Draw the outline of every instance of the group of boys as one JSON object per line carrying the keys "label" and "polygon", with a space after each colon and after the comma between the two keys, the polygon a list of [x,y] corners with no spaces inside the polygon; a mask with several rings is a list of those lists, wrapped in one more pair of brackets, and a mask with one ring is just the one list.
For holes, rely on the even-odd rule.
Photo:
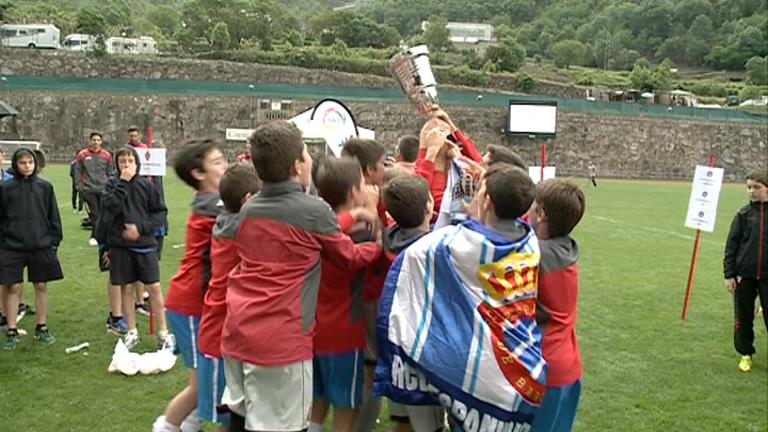
{"label": "group of boys", "polygon": [[[371,391],[377,349],[374,331],[379,297],[389,266],[396,255],[430,232],[444,197],[453,158],[465,160],[480,189],[466,210],[501,235],[515,235],[518,226],[533,226],[539,236],[543,256],[539,281],[539,309],[544,330],[544,354],[549,364],[550,387],[534,430],[571,430],[580,394],[581,362],[575,331],[578,284],[578,247],[569,234],[584,213],[584,195],[576,186],[558,179],[545,182],[535,191],[521,158],[504,147],[493,147],[483,156],[442,110],[436,109],[419,136],[399,142],[397,165],[386,172],[384,147],[373,141],[350,138],[339,157],[313,162],[298,128],[287,122],[271,122],[258,127],[249,139],[251,159],[228,168],[220,148],[212,141],[187,142],[175,159],[176,174],[197,192],[187,224],[185,255],[164,299],[168,318],[189,375],[187,386],[172,399],[153,427],[155,431],[199,430],[199,421],[219,423],[222,431],[321,431],[329,408],[334,410],[333,431],[374,430],[379,401]],[[389,410],[398,430],[443,431],[445,413],[436,406],[422,407],[392,404]]]}
{"label": "group of boys", "polygon": [[[376,305],[388,267],[394,257],[429,232],[442,205],[453,158],[465,160],[480,184],[467,212],[502,235],[512,235],[525,216],[541,239],[542,259],[538,304],[545,326],[544,351],[549,364],[550,386],[538,419],[570,429],[579,399],[581,362],[575,334],[578,248],[568,235],[584,213],[584,196],[576,186],[557,180],[544,182],[536,192],[520,157],[501,147],[493,147],[483,156],[442,110],[436,110],[417,140],[402,140],[400,165],[385,185],[385,149],[377,142],[353,139],[344,146],[342,158],[321,161],[313,172],[313,163],[299,130],[287,122],[271,122],[258,128],[251,137],[251,164],[228,168],[221,150],[213,140],[188,142],[174,160],[178,176],[197,191],[187,226],[186,254],[164,300],[159,285],[157,230],[164,226],[167,210],[156,187],[138,173],[140,158],[130,146],[115,152],[116,174],[105,182],[93,237],[105,247],[99,259],[110,270],[110,283],[121,287],[124,301],[132,301],[131,283],[140,281],[149,289],[158,320],[160,344],[177,346],[190,373],[188,385],[169,404],[153,426],[156,431],[198,430],[200,420],[227,423],[230,431],[321,430],[329,406],[334,409],[334,430],[371,430],[378,413],[370,388],[377,347],[371,329],[376,317]],[[21,150],[13,156],[14,178],[0,186],[3,264],[0,268],[4,307],[11,316],[23,266],[27,264],[38,295],[38,326],[36,338],[53,341],[45,323],[45,282],[62,278],[55,252],[61,238],[61,225],[52,186],[35,175],[35,154]],[[436,407],[392,406],[391,411],[399,430],[433,431],[443,429],[443,412]],[[50,213],[33,212],[47,230],[18,230],[24,201],[34,199]],[[135,320],[129,317],[127,343],[136,344]],[[7,345],[18,341],[9,325]],[[165,308],[174,336],[168,332],[163,312]],[[368,404],[375,415],[357,413]],[[228,419],[219,414],[218,406],[227,407]],[[308,194],[313,184],[321,198]],[[533,430],[553,430],[542,423]]]}

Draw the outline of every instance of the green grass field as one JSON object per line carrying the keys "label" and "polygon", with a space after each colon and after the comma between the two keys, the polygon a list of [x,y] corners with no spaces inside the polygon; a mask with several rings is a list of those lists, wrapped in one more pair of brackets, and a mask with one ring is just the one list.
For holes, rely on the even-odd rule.
{"label": "green grass field", "polygon": [[[587,189],[587,213],[574,235],[581,245],[581,287],[579,331],[585,367],[583,394],[576,425],[576,431],[764,431],[768,430],[768,339],[762,321],[757,321],[755,369],[748,375],[737,370],[738,356],[732,348],[732,297],[725,291],[722,276],[722,251],[732,215],[747,199],[743,185],[726,185],[721,195],[716,232],[702,234],[701,250],[687,323],[680,319],[695,232],[683,226],[691,186],[689,182],[603,181],[596,189]],[[186,374],[181,363],[165,375],[125,377],[106,372],[116,339],[105,333],[104,321],[108,310],[104,274],[98,272],[95,249],[87,245],[88,233],[79,228],[80,215],[74,214],[69,204],[69,177],[65,166],[50,166],[43,175],[56,185],[64,227],[64,240],[59,251],[66,278],[50,286],[50,328],[58,340],[53,346],[43,346],[26,335],[15,351],[0,351],[0,431],[147,431],[173,395],[185,385]],[[184,250],[184,224],[192,192],[171,175],[165,183],[171,229],[162,261],[162,279],[164,288],[175,271]],[[87,341],[91,344],[89,351],[66,355],[63,348]],[[139,350],[154,350],[154,338],[144,337]],[[32,332],[35,318],[26,317],[20,327]],[[139,317],[140,332],[147,334],[147,319]],[[31,287],[25,288],[28,302],[34,300]],[[388,429],[384,420],[379,430]]]}

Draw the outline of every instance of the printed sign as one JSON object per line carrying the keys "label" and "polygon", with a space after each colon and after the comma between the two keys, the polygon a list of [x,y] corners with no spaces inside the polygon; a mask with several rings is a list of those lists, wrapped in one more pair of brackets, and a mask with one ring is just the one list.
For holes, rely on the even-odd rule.
{"label": "printed sign", "polygon": [[685,225],[687,227],[709,232],[713,232],[714,230],[717,213],[717,206],[724,173],[724,169],[698,165],[697,164],[694,176],[692,190]]}
{"label": "printed sign", "polygon": [[[538,184],[541,180],[541,166],[529,166],[528,171],[529,171],[529,175],[535,184]],[[552,179],[556,177],[556,166],[545,166],[544,169],[544,180]]]}
{"label": "printed sign", "polygon": [[238,141],[245,142],[252,133],[254,129],[247,129],[227,128],[225,131],[225,136],[227,141]]}
{"label": "printed sign", "polygon": [[136,150],[138,153],[141,160],[140,170],[139,174],[143,176],[166,176],[166,148],[137,148]]}
{"label": "printed sign", "polygon": [[[349,138],[358,136],[358,130],[348,108],[338,101],[328,99],[321,102],[312,110],[309,110],[289,120],[296,125],[303,133],[305,139],[310,138],[321,138],[325,140],[328,147],[335,156],[339,157],[343,146]],[[361,138],[363,134],[361,130]]]}

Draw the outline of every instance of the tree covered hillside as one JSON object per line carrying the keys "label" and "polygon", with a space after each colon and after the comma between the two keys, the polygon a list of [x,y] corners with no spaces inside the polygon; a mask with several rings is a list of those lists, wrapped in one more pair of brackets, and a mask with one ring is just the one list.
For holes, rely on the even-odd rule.
{"label": "tree covered hillside", "polygon": [[[675,65],[717,69],[743,70],[751,57],[768,57],[768,2],[764,0],[480,0],[359,0],[354,10],[333,12],[331,8],[344,4],[344,0],[54,0],[43,1],[0,0],[0,22],[52,22],[61,28],[64,35],[71,32],[102,33],[106,35],[150,35],[176,52],[194,52],[259,49],[269,51],[275,46],[288,44],[293,47],[330,46],[343,43],[343,47],[384,49],[397,46],[401,40],[411,43],[423,39],[420,23],[424,20],[440,23],[451,21],[485,22],[494,24],[501,47],[488,58],[477,59],[467,56],[463,62],[476,70],[492,61],[495,70],[517,70],[520,58],[551,59],[561,66],[585,66],[629,71],[639,59],[645,58],[656,64],[669,57]],[[446,35],[438,35],[429,42],[450,52],[453,47],[444,43]]]}

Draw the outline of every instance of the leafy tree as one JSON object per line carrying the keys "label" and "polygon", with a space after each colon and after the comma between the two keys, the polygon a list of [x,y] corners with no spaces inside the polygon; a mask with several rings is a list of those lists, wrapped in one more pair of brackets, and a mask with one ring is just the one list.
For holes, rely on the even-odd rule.
{"label": "leafy tree", "polygon": [[15,6],[11,3],[6,1],[0,1],[0,21],[4,21],[5,20],[5,16],[10,9],[14,7]]}
{"label": "leafy tree", "polygon": [[680,61],[685,60],[687,44],[686,40],[682,37],[678,36],[674,36],[664,41],[659,47],[655,55],[658,58],[671,58]]}
{"label": "leafy tree", "polygon": [[501,41],[499,45],[489,47],[486,51],[484,58],[486,62],[490,62],[494,64],[498,70],[511,72],[515,72],[525,63],[526,53],[525,47],[519,43],[514,39],[508,38]]}
{"label": "leafy tree", "polygon": [[399,42],[400,36],[394,28],[378,24],[369,18],[356,12],[342,11],[340,12],[328,12],[314,17],[309,20],[308,35],[320,41],[322,45],[328,46],[334,43],[337,39],[343,41],[349,47],[363,47],[384,48],[395,45]]}
{"label": "leafy tree", "polygon": [[145,15],[146,19],[160,30],[164,35],[169,36],[173,35],[175,33],[181,22],[181,16],[179,11],[168,6],[162,5],[157,5],[148,10]]}
{"label": "leafy tree", "polygon": [[655,80],[652,71],[638,60],[635,65],[630,75],[630,81],[632,88],[642,91],[652,91],[655,87]]}
{"label": "leafy tree", "polygon": [[672,77],[671,76],[671,68],[673,67],[673,63],[671,59],[667,58],[658,65],[656,70],[654,74],[655,84],[654,89],[663,90],[667,90],[671,88]]}
{"label": "leafy tree", "polygon": [[553,45],[551,52],[556,67],[561,68],[568,68],[572,65],[581,65],[585,63],[587,52],[586,47],[579,41],[569,39],[567,40],[563,40]]}
{"label": "leafy tree", "polygon": [[434,16],[430,18],[428,26],[424,32],[423,39],[431,51],[437,52],[449,50],[452,46],[449,38],[450,32],[447,26],[448,22],[446,17]]}
{"label": "leafy tree", "polygon": [[692,24],[697,17],[702,16],[709,16],[714,12],[711,3],[706,0],[679,0],[674,3],[674,11],[673,22],[675,26],[680,26],[687,28]]}
{"label": "leafy tree", "polygon": [[228,27],[226,23],[222,22],[218,22],[213,28],[211,32],[210,39],[211,46],[217,51],[221,51],[225,50],[229,48],[231,44],[231,39]]}
{"label": "leafy tree", "polygon": [[632,50],[622,49],[618,55],[616,59],[616,66],[620,69],[627,70],[631,70],[637,62],[641,59],[647,63],[647,59],[643,58],[641,54],[637,50]]}
{"label": "leafy tree", "polygon": [[762,57],[754,56],[746,62],[745,66],[748,76],[748,80],[751,84],[760,85],[768,85],[768,56]]}
{"label": "leafy tree", "polygon": [[83,7],[78,12],[75,19],[75,30],[80,33],[89,34],[95,36],[105,36],[107,25],[104,17],[99,11],[92,8]]}

